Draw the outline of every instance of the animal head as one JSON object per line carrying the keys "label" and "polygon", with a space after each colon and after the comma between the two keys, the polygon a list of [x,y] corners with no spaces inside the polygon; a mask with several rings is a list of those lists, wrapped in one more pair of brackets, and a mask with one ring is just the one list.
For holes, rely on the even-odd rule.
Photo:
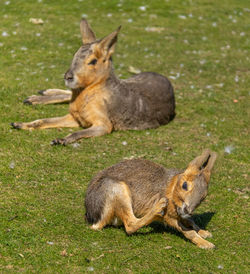
{"label": "animal head", "polygon": [[202,154],[189,163],[188,167],[183,173],[179,175],[175,188],[173,192],[173,200],[177,208],[177,212],[180,217],[185,219],[190,217],[193,212],[200,204],[206,197],[208,192],[208,188],[211,172],[217,156],[215,152],[210,152],[209,150],[205,150]]}
{"label": "animal head", "polygon": [[80,25],[80,29],[82,37],[82,42],[83,44],[75,54],[72,61],[71,65],[68,71],[64,74],[65,83],[69,88],[74,89],[83,89],[90,85],[99,83],[107,78],[112,68],[111,56],[114,52],[120,27],[118,29],[107,36],[100,40],[96,40],[95,35],[87,21],[88,20],[82,19]]}

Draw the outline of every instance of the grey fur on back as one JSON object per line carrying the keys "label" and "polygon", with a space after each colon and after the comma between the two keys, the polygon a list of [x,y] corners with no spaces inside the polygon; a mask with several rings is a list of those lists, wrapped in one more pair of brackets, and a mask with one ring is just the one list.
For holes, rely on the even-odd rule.
{"label": "grey fur on back", "polygon": [[155,128],[164,125],[171,121],[175,115],[175,101],[173,88],[169,80],[165,77],[159,74],[152,72],[145,72],[124,80],[119,80],[112,72],[106,84],[111,96],[109,102],[106,102],[108,111],[108,115],[112,123],[115,130],[137,129],[142,130],[140,129]]}
{"label": "grey fur on back", "polygon": [[132,204],[135,216],[140,217],[140,209],[145,207],[145,202],[159,192],[161,198],[166,196],[166,187],[171,178],[177,174],[181,173],[181,170],[171,169],[167,169],[162,166],[147,160],[141,159],[134,159],[132,160],[127,160],[114,165],[98,173],[91,181],[88,187],[85,200],[86,216],[87,221],[92,224],[97,222],[100,220],[102,211],[105,204],[106,197],[112,187],[112,184],[123,181],[128,185],[131,192]]}

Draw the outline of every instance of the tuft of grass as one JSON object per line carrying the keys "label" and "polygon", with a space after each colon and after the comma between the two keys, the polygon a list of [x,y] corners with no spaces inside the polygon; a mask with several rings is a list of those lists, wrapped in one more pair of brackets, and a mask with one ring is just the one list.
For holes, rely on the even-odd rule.
{"label": "tuft of grass", "polygon": [[[13,271],[63,273],[73,272],[118,273],[130,272],[137,273],[193,272],[198,273],[249,273],[249,176],[249,36],[249,9],[247,1],[222,0],[218,1],[187,0],[123,1],[114,0],[98,1],[64,1],[60,0],[24,1],[11,0],[0,2],[0,61],[1,65],[0,82],[0,190],[0,272]],[[175,89],[178,116],[168,125],[153,130],[117,132],[98,138],[82,140],[80,146],[50,147],[50,141],[56,137],[62,137],[70,133],[71,129],[35,131],[17,131],[10,128],[9,123],[15,121],[30,121],[38,118],[60,116],[68,112],[68,105],[26,106],[22,104],[23,99],[39,90],[53,87],[64,88],[63,74],[69,66],[73,54],[80,45],[79,21],[82,16],[87,17],[98,37],[103,37],[122,24],[122,28],[114,60],[115,72],[123,78],[129,77],[128,67],[131,65],[144,71],[154,71],[170,77]],[[205,147],[213,149],[219,154],[211,181],[209,196],[197,211],[195,218],[198,223],[213,233],[212,242],[217,246],[216,250],[202,250],[191,244],[175,231],[156,224],[141,229],[135,235],[127,236],[122,228],[118,229],[109,227],[99,232],[91,231],[84,221],[84,196],[89,181],[96,172],[125,158],[143,157],[169,167],[182,168]],[[28,22],[31,17],[44,19],[44,25],[35,25]],[[147,27],[159,28],[161,32],[148,32]],[[232,153],[224,153],[227,146]]]}

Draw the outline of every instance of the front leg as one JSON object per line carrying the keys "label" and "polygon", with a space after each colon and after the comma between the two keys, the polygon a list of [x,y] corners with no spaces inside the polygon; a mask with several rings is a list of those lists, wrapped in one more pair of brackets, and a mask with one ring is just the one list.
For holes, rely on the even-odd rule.
{"label": "front leg", "polygon": [[182,223],[175,219],[167,216],[164,216],[164,219],[166,223],[176,229],[180,232],[188,239],[199,247],[205,249],[210,249],[215,248],[215,245],[204,239],[194,230],[189,228],[185,227]]}
{"label": "front leg", "polygon": [[44,96],[53,95],[60,95],[67,94],[72,95],[72,91],[71,90],[55,89],[45,89],[47,90],[42,90],[38,91],[39,94]]}
{"label": "front leg", "polygon": [[55,94],[57,95],[53,95],[39,96],[33,95],[24,100],[23,103],[26,104],[34,105],[39,104],[51,104],[62,103],[66,103],[70,102],[71,98],[71,94]]}
{"label": "front leg", "polygon": [[60,145],[58,144],[66,145],[70,143],[72,143],[80,139],[85,138],[95,137],[104,135],[110,133],[112,130],[112,126],[111,128],[104,125],[102,125],[96,126],[94,125],[88,128],[71,134],[62,139],[57,139],[53,140],[51,144],[54,145]]}
{"label": "front leg", "polygon": [[25,104],[29,104],[33,105],[38,104],[48,104],[63,103],[70,102],[72,96],[72,92],[70,90],[52,89],[48,89],[46,90],[42,90],[38,92],[41,96],[33,95],[27,98],[22,102]]}
{"label": "front leg", "polygon": [[206,238],[211,238],[212,236],[212,235],[209,231],[201,229],[200,228],[199,226],[195,224],[194,220],[191,218],[186,219],[181,221],[186,227],[192,227],[201,237],[205,239]]}
{"label": "front leg", "polygon": [[49,118],[41,119],[26,123],[19,122],[21,123],[11,123],[11,126],[16,129],[42,129],[51,128],[70,127],[79,127],[79,124],[70,113],[62,117]]}

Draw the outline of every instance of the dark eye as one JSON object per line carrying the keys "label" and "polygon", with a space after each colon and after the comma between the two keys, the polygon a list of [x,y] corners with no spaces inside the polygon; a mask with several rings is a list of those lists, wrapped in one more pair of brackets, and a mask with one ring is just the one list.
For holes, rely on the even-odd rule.
{"label": "dark eye", "polygon": [[97,63],[97,59],[93,59],[87,64],[90,65],[95,65]]}
{"label": "dark eye", "polygon": [[188,185],[186,181],[185,181],[182,186],[183,189],[187,191],[188,189]]}

